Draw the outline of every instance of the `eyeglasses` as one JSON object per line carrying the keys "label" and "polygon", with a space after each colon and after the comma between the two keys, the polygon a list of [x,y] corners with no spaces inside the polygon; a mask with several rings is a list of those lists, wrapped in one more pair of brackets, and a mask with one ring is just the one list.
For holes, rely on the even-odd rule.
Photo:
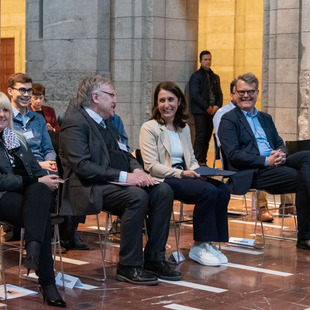
{"label": "eyeglasses", "polygon": [[32,95],[33,89],[31,88],[28,89],[24,88],[17,88],[11,87],[11,88],[19,91],[21,95],[24,95],[27,91],[28,95]]}
{"label": "eyeglasses", "polygon": [[257,91],[255,90],[236,90],[236,91],[239,95],[240,96],[244,96],[246,93],[250,96],[255,95],[253,94]]}
{"label": "eyeglasses", "polygon": [[112,99],[114,99],[115,95],[115,93],[105,92],[107,91],[99,90],[102,92],[111,96]]}

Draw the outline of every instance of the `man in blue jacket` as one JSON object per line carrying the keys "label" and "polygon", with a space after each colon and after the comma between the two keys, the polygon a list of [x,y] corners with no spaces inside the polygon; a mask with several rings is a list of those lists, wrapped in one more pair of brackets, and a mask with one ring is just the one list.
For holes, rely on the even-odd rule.
{"label": "man in blue jacket", "polygon": [[227,168],[238,172],[231,177],[228,183],[233,193],[240,194],[246,193],[250,188],[254,188],[280,194],[291,193],[296,193],[296,203],[298,223],[298,234],[297,247],[303,249],[310,250],[310,151],[302,151],[288,156],[283,141],[279,135],[273,122],[272,118],[269,114],[258,111],[255,107],[259,91],[258,88],[258,80],[254,74],[250,73],[246,73],[238,77],[236,84],[236,91],[238,95],[236,98],[237,107],[223,115],[221,121],[218,134],[221,144],[223,155],[226,159],[227,163]]}

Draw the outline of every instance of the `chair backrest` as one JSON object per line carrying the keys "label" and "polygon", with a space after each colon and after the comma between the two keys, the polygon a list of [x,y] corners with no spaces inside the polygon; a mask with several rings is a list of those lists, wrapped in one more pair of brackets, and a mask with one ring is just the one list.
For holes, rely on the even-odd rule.
{"label": "chair backrest", "polygon": [[136,149],[135,152],[135,156],[139,164],[144,168],[144,164],[143,159],[141,154],[141,150],[140,149]]}
{"label": "chair backrest", "polygon": [[220,151],[221,157],[223,168],[225,170],[229,170],[228,167],[227,159],[226,158],[223,152]]}
{"label": "chair backrest", "polygon": [[221,155],[220,148],[218,145],[216,136],[217,135],[213,134],[214,146],[215,156],[215,160],[219,160],[221,159]]}
{"label": "chair backrest", "polygon": [[306,140],[292,141],[286,141],[286,145],[288,152],[289,155],[293,154],[300,151],[306,150],[310,150],[310,139]]}

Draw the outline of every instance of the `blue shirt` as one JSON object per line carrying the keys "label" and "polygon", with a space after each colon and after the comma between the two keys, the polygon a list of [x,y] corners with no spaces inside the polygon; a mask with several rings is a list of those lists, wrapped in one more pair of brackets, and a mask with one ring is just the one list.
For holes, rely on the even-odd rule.
{"label": "blue shirt", "polygon": [[[88,114],[95,122],[99,124],[103,122],[103,123],[107,122],[103,120],[102,117],[91,109],[87,107],[84,107],[85,110]],[[119,180],[120,183],[126,183],[127,179],[127,172],[125,171],[120,171]]]}
{"label": "blue shirt", "polygon": [[267,137],[258,119],[258,111],[255,107],[254,109],[254,113],[252,114],[249,112],[242,110],[251,128],[256,140],[260,154],[260,155],[265,156],[266,156],[265,161],[265,167],[267,164],[267,157],[270,156],[271,151],[273,150],[270,145],[268,141]]}
{"label": "blue shirt", "polygon": [[214,130],[218,146],[220,147],[221,145],[220,141],[218,137],[218,130],[222,116],[226,113],[230,111],[235,108],[235,106],[230,100],[230,102],[229,104],[222,107],[216,112],[213,118],[213,122]]}
{"label": "blue shirt", "polygon": [[56,161],[56,155],[46,126],[46,122],[42,115],[34,112],[30,111],[27,106],[25,114],[23,117],[21,114],[16,108],[12,106],[14,118],[13,116],[14,129],[24,134],[30,149],[38,161]]}
{"label": "blue shirt", "polygon": [[128,142],[128,137],[124,128],[124,126],[121,118],[116,114],[114,114],[114,117],[110,118],[110,119],[115,126],[118,130],[123,141],[129,149]]}

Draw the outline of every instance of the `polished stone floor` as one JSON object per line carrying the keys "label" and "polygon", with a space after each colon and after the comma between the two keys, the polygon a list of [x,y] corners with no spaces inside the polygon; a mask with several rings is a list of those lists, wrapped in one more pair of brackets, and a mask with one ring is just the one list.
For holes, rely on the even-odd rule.
{"label": "polished stone floor", "polygon": [[[310,309],[310,256],[308,251],[297,249],[294,240],[297,233],[281,231],[282,220],[274,210],[275,221],[264,225],[264,233],[276,237],[285,237],[290,240],[282,240],[266,238],[265,249],[254,249],[222,243],[222,250],[228,258],[229,264],[218,267],[209,267],[201,265],[189,259],[188,255],[192,240],[192,227],[190,223],[183,224],[181,228],[181,249],[186,261],[172,267],[182,271],[183,281],[179,282],[160,282],[159,286],[151,287],[137,286],[126,283],[122,283],[115,280],[116,265],[118,260],[119,240],[117,236],[109,237],[107,251],[107,278],[105,282],[99,282],[82,277],[79,278],[84,284],[96,286],[89,290],[77,288],[71,289],[67,288],[61,292],[70,309],[170,309],[183,310],[206,309],[278,309],[282,310],[291,309]],[[81,235],[92,247],[92,251],[70,251],[63,255],[65,275],[79,274],[98,277],[102,274],[100,253],[96,231],[96,216],[89,216],[86,223],[80,226]],[[253,238],[255,217],[250,200],[248,204],[248,215],[239,215],[240,211],[245,213],[242,200],[238,197],[233,197],[230,203],[229,230],[231,237],[246,238]],[[38,292],[36,282],[31,280],[18,278],[18,251],[9,251],[4,254],[7,283],[23,287]],[[33,295],[0,302],[0,309],[50,309],[44,303],[41,294]],[[173,225],[171,225],[170,235],[167,245],[167,257],[176,249]],[[284,229],[294,229],[294,218],[291,216],[284,219]],[[193,206],[184,205],[185,218],[190,220]],[[101,227],[105,225],[105,216],[101,213],[100,217]],[[260,247],[262,243],[262,237],[257,237],[256,246]],[[178,213],[179,205],[176,201],[174,210]],[[58,261],[55,269],[60,270]],[[259,226],[257,232],[261,232]]]}

